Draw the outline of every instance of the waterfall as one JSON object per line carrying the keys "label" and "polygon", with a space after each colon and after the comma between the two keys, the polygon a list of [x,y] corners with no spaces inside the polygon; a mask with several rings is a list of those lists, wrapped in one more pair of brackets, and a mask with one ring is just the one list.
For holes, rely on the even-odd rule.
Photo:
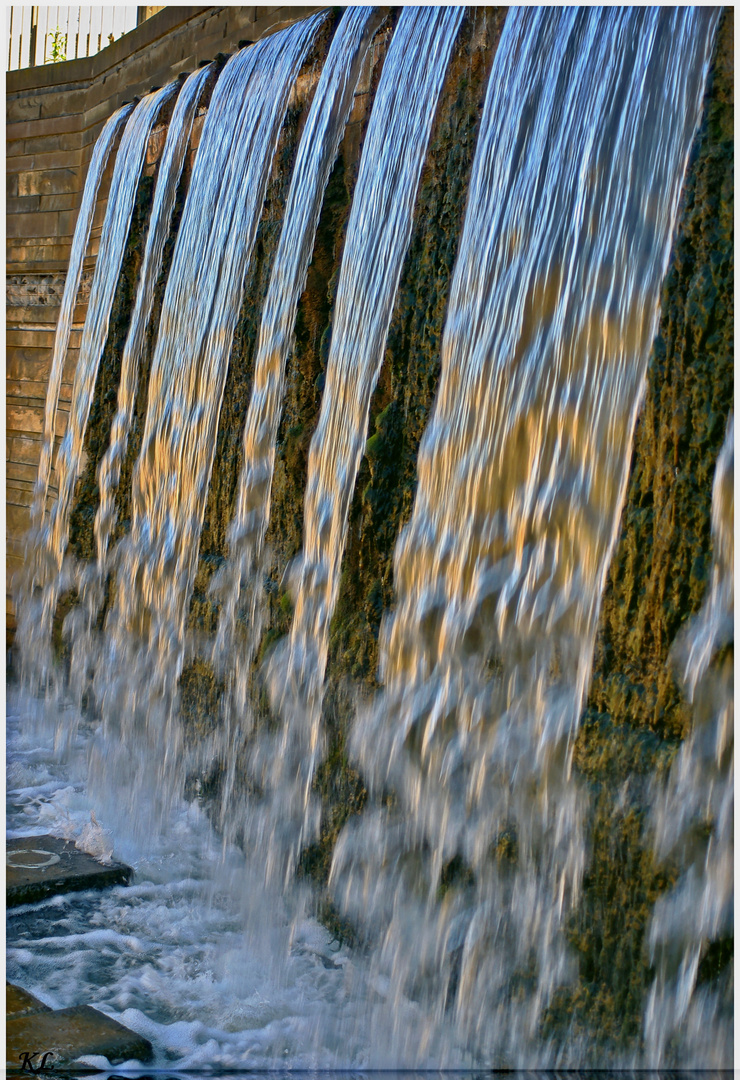
{"label": "waterfall", "polygon": [[[165,292],[149,382],[146,423],[132,486],[133,527],[111,555],[117,594],[107,618],[104,649],[93,684],[102,713],[114,724],[135,724],[143,708],[150,734],[163,749],[157,761],[147,749],[141,766],[168,768],[179,756],[179,738],[171,709],[183,660],[187,607],[197,563],[198,545],[231,346],[241,303],[244,277],[254,242],[272,162],[291,89],[326,14],[322,11],[240,51],[227,62],[216,84],[208,110],[183,211]],[[152,782],[173,794],[177,783]]]}
{"label": "waterfall", "polygon": [[[65,584],[62,562],[68,539],[69,516],[75,485],[81,469],[85,433],[100,360],[106,340],[111,309],[128,236],[136,191],[151,129],[161,107],[177,89],[177,83],[173,83],[142,99],[130,115],[119,146],[104,219],[74,380],[68,425],[57,456],[58,495],[47,524],[33,542],[41,549],[34,558],[45,561],[49,579],[44,582],[39,615],[28,628],[27,657],[37,651],[47,664],[51,625],[58,597]],[[69,327],[68,316],[74,303],[70,299],[68,312],[63,307],[57,332],[60,357],[65,350]],[[46,399],[50,425],[44,446],[53,435],[53,420],[51,404],[55,404],[55,394],[49,393]],[[46,481],[40,475],[37,496],[41,507]],[[47,453],[42,451],[44,470],[48,459]],[[107,134],[100,142],[109,147]],[[80,248],[84,247],[80,228]]]}
{"label": "waterfall", "polygon": [[670,659],[693,707],[694,727],[679,751],[665,786],[655,785],[653,818],[655,847],[659,856],[677,855],[683,873],[672,890],[657,901],[648,935],[651,959],[658,972],[647,1000],[644,1028],[648,1067],[666,1063],[666,1049],[673,1042],[669,1055],[679,1067],[722,1068],[732,1059],[732,958],[720,994],[697,988],[700,961],[708,954],[707,944],[733,938],[734,691],[732,653],[721,655],[734,640],[734,423],[730,416],[725,441],[716,466],[712,503],[713,568],[709,594],[700,612],[675,643]]}
{"label": "waterfall", "polygon": [[[679,879],[656,903],[644,942],[655,980],[646,987],[641,1043],[616,1061],[629,1025],[601,1032],[593,1018],[616,984],[584,975],[567,943],[589,862],[589,794],[574,765],[607,571],[617,542],[651,343],[719,14],[708,8],[515,8],[481,22],[462,7],[409,6],[396,10],[351,7],[337,20],[324,9],[237,52],[215,80],[166,279],[132,495],[131,533],[117,539],[115,506],[142,382],[140,370],[196,110],[212,66],[115,113],[96,143],[78,218],[53,354],[29,554],[18,595],[19,640],[27,669],[57,692],[51,746],[48,705],[12,704],[9,818],[14,834],[56,832],[132,863],[135,883],[77,903],[54,897],[55,925],[38,941],[40,910],[17,910],[11,964],[69,1005],[53,952],[72,958],[75,992],[153,1038],[156,1072],[174,1068],[586,1068],[606,1044],[611,1065],[725,1067],[732,1053],[733,686],[733,418],[717,463],[712,499],[713,573],[704,606],[677,638],[669,662],[692,708],[693,729],[664,774],[643,782],[652,808],[644,839]],[[326,753],[324,679],[334,688],[361,650],[328,661],[352,502],[384,358],[390,370],[398,425],[412,370],[430,395],[441,359],[438,391],[419,450],[416,492],[394,552],[395,601],[380,626],[378,691],[337,716],[338,738]],[[227,558],[209,588],[221,605],[217,636],[201,651],[187,625],[205,517],[222,521],[224,482],[207,505],[216,452],[237,410],[225,386],[251,261],[260,281],[258,230],[298,74],[337,25],[300,137],[258,334]],[[157,177],[107,450],[97,470],[96,560],[86,565],[66,553],[75,486],[148,138],[164,102],[175,105]],[[311,362],[330,342],[318,422],[309,450],[302,551],[285,573],[294,607],[292,627],[261,666],[270,703],[253,674],[265,624],[268,527],[290,500],[273,477],[290,368],[319,405]],[[45,520],[59,392],[81,269],[104,163],[124,123],[92,286],[67,430],[58,455],[59,499]],[[401,357],[417,327],[385,351],[433,128],[442,166],[431,171],[430,224],[408,262],[409,308],[446,314],[441,342],[426,323],[424,362]],[[345,154],[347,187],[335,201],[332,174],[374,33],[388,20],[389,32],[359,160]],[[189,715],[185,662],[196,650],[219,702]],[[70,663],[52,664],[51,627],[60,594],[74,584],[80,600],[64,621]],[[617,917],[619,890],[602,900],[607,917],[642,942],[636,901]],[[644,887],[630,851],[607,856],[635,892]],[[296,325],[305,315],[312,359],[290,359]],[[406,443],[394,516],[409,490]],[[585,984],[596,1001],[584,1028],[578,1011]],[[698,275],[690,254],[683,269],[691,306]],[[621,773],[604,802],[621,813]],[[695,201],[711,228],[713,190]],[[465,212],[451,222],[472,160]],[[608,751],[628,758],[615,722]],[[426,412],[408,392],[418,434]],[[613,1025],[622,986],[602,1012]],[[487,86],[488,55],[503,23]],[[586,927],[601,949],[603,926]]]}
{"label": "waterfall", "polygon": [[57,423],[57,409],[75,304],[100,184],[114,142],[134,106],[128,103],[113,114],[105,123],[93,150],[74,233],[52,353],[39,462],[31,513],[31,527],[26,540],[25,565],[13,585],[18,616],[17,633],[25,670],[32,668],[39,673],[42,683],[46,681],[52,667],[49,646],[39,640],[38,627],[44,612],[44,588],[53,572],[46,553],[45,533],[48,527],[44,522]]}
{"label": "waterfall", "polygon": [[282,712],[285,722],[277,750],[270,736],[255,740],[253,767],[261,785],[277,798],[275,829],[285,836],[279,843],[274,832],[267,872],[290,877],[299,850],[314,833],[318,823],[310,788],[321,753],[320,736],[321,693],[326,662],[329,623],[336,599],[349,505],[366,437],[371,396],[378,377],[398,283],[411,232],[413,208],[435,111],[450,55],[463,13],[463,8],[404,8],[393,36],[374,101],[349,219],[337,293],[325,386],[317,429],[311,442],[305,503],[304,549],[291,574],[295,611],[289,643],[274,653],[269,676],[273,704]]}
{"label": "waterfall", "polygon": [[[572,746],[588,681],[601,594],[617,534],[635,423],[687,157],[698,118],[717,14],[706,10],[511,9],[492,69],[443,339],[441,386],[418,456],[418,489],[411,519],[394,553],[397,606],[382,628],[380,676],[386,688],[355,722],[350,749],[376,799],[376,809],[346,825],[335,851],[330,883],[343,908],[379,942],[375,962],[396,1002],[410,994],[423,1001],[431,1018],[423,1042],[434,1047],[437,1027],[450,1018],[464,1041],[485,1063],[521,1067],[542,1062],[537,1026],[551,992],[572,974],[561,931],[583,873],[582,794],[571,773]],[[415,1055],[421,1036],[396,1026],[396,1060]],[[395,806],[380,806],[387,791],[395,792]]]}
{"label": "waterfall", "polygon": [[188,146],[197,104],[205,81],[212,70],[212,65],[208,65],[191,74],[182,85],[170,122],[156,182],[144,253],[129,327],[122,355],[117,410],[111,429],[110,444],[99,465],[97,476],[100,500],[95,522],[97,560],[79,569],[76,582],[82,603],[68,615],[64,627],[65,634],[72,642],[70,681],[75,686],[78,699],[87,686],[87,672],[94,665],[95,643],[95,625],[104,597],[109,539],[115,524],[115,495],[126,450],[135,401],[139,363],[152,310],[155,289],[161,268],[165,242],[169,233],[179,180]]}
{"label": "waterfall", "polygon": [[104,574],[110,536],[115,524],[114,498],[126,449],[133,413],[139,362],[152,309],[155,289],[161,268],[165,243],[170,229],[177,191],[198,102],[205,82],[212,70],[212,65],[207,65],[189,75],[180,91],[170,123],[158,173],[138,288],[121,362],[121,372],[117,410],[112,426],[110,444],[99,466],[98,475],[100,502],[95,525],[98,568]]}
{"label": "waterfall", "polygon": [[121,127],[135,106],[131,102],[118,110],[107,120],[95,145],[89,167],[74,233],[53,349],[45,411],[44,430],[32,514],[32,528],[40,529],[43,522],[56,427],[56,414],[73,313],[81,276],[83,259],[86,251],[101,179],[106,167],[111,149]]}
{"label": "waterfall", "polygon": [[[347,123],[366,50],[376,24],[370,7],[347,10],[334,36],[302,135],[293,170],[283,225],[265,302],[254,364],[253,386],[243,434],[243,463],[239,479],[236,509],[229,531],[229,561],[212,585],[211,592],[224,595],[218,631],[212,650],[214,665],[231,668],[232,689],[227,714],[237,717],[237,732],[247,712],[248,677],[261,634],[261,557],[269,516],[269,503],[275,456],[275,447],[283,399],[285,363],[290,350],[298,302],[304,289],[324,193]],[[236,759],[229,730],[221,735],[227,748],[229,780],[222,795],[227,803],[232,787]],[[234,642],[237,614],[247,628],[247,642]]]}

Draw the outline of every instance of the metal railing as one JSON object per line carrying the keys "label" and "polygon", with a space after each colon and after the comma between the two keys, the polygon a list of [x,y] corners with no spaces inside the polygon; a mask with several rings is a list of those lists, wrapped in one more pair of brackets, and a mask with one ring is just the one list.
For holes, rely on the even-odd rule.
{"label": "metal railing", "polygon": [[135,27],[142,18],[142,12],[152,10],[129,6],[74,7],[68,6],[8,6],[6,10],[6,27],[8,47],[7,71],[93,55]]}

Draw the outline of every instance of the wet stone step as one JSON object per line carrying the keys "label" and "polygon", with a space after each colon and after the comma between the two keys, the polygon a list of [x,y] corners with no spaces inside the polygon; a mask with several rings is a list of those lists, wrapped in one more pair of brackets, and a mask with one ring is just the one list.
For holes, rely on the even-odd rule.
{"label": "wet stone step", "polygon": [[[66,1070],[80,1057],[94,1055],[106,1057],[113,1066],[134,1060],[145,1063],[152,1059],[152,1046],[147,1040],[89,1006],[77,1006],[65,1009],[41,1011],[24,1015],[8,1016],[6,1022],[6,1054],[7,1070],[25,1074],[43,1068],[41,1074]],[[84,1071],[85,1066],[74,1065],[75,1076]],[[100,1072],[97,1068],[90,1066],[87,1071]]]}
{"label": "wet stone step", "polygon": [[91,856],[79,850],[69,841],[49,836],[34,836],[8,839],[6,849],[6,902],[8,907],[37,902],[49,896],[77,890],[100,889],[120,884],[128,884],[132,876],[131,868],[123,864],[114,863],[103,865]]}

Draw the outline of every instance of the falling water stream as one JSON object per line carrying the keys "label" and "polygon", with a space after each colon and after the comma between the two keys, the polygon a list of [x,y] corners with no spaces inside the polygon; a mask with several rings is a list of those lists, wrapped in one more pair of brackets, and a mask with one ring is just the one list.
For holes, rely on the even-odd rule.
{"label": "falling water stream", "polygon": [[[346,126],[367,46],[377,23],[370,7],[349,9],[337,29],[322,72],[301,139],[292,176],[283,225],[264,307],[254,366],[253,388],[243,434],[243,466],[240,474],[235,515],[229,530],[229,559],[213,583],[211,593],[222,596],[221,616],[212,654],[216,669],[230,668],[232,690],[226,702],[220,738],[226,749],[229,776],[223,788],[223,805],[233,820],[236,816],[231,805],[236,757],[233,749],[241,737],[245,719],[249,716],[247,700],[251,667],[262,633],[262,589],[261,558],[269,516],[269,504],[278,428],[282,407],[285,365],[290,350],[298,301],[303,291],[326,186]],[[238,623],[246,626],[246,638],[234,639]]]}
{"label": "falling water stream", "polygon": [[272,824],[259,826],[271,836],[266,871],[287,880],[302,848],[315,837],[320,823],[312,786],[316,768],[322,757],[321,702],[327,655],[329,624],[336,600],[349,506],[366,438],[370,401],[379,373],[398,283],[411,232],[413,208],[437,102],[462,14],[462,8],[403,8],[387,55],[373,105],[351,209],[337,292],[325,385],[318,424],[310,446],[304,517],[304,548],[290,573],[295,607],[290,639],[272,657],[270,679],[272,704],[285,720],[278,735],[266,732],[253,740],[252,772],[265,795],[265,809]]}
{"label": "falling water stream", "polygon": [[25,652],[37,662],[43,657],[43,673],[51,668],[48,655],[53,619],[60,593],[74,582],[73,573],[63,573],[63,560],[68,541],[69,519],[76,482],[82,470],[84,439],[99,365],[107,336],[111,309],[128,236],[139,178],[153,124],[161,107],[177,91],[178,83],[171,83],[141,100],[132,113],[123,134],[116,158],[93,278],[72,391],[72,402],[66,431],[57,456],[58,493],[47,525],[43,528],[39,546],[48,564],[50,575],[43,588],[38,620],[31,629]]}
{"label": "falling water stream", "polygon": [[707,942],[730,941],[733,935],[734,835],[734,698],[732,648],[734,633],[734,425],[730,416],[724,445],[716,465],[712,505],[713,570],[708,596],[700,612],[673,647],[672,661],[693,709],[693,729],[681,747],[664,786],[657,785],[653,802],[655,847],[661,858],[678,853],[682,873],[675,887],[656,902],[648,937],[656,978],[648,996],[644,1028],[652,1066],[671,1059],[681,1066],[722,1067],[732,1060],[732,983],[726,975],[719,990],[705,988],[696,993],[699,964]]}
{"label": "falling water stream", "polygon": [[31,529],[27,546],[27,560],[21,580],[16,584],[18,615],[18,635],[26,661],[32,656],[34,667],[42,673],[42,682],[51,664],[48,651],[38,639],[37,628],[45,606],[43,590],[51,574],[55,576],[55,568],[49,566],[47,537],[49,526],[45,521],[46,505],[57,425],[57,409],[74,310],[100,183],[114,142],[134,106],[128,103],[113,114],[105,124],[93,150],[74,233],[52,354],[38,470],[31,513]]}
{"label": "falling water stream", "polygon": [[259,220],[273,158],[291,89],[326,13],[320,12],[240,51],[228,61],[217,82],[206,117],[168,277],[149,382],[148,405],[141,452],[134,472],[132,494],[133,516],[131,533],[121,541],[114,557],[117,582],[116,599],[107,621],[107,654],[96,673],[96,692],[104,715],[137,717],[141,709],[150,714],[150,728],[167,762],[176,756],[176,736],[167,720],[183,661],[186,611],[197,563],[198,546],[230,351],[241,302],[244,278]]}
{"label": "falling water stream", "polygon": [[98,474],[100,501],[95,524],[98,572],[104,575],[110,537],[115,524],[115,492],[119,482],[121,466],[126,453],[134,406],[139,363],[154,300],[155,287],[161,269],[165,243],[170,229],[178,185],[189,142],[198,101],[205,82],[212,70],[212,65],[207,65],[190,74],[182,87],[169,125],[153,198],[152,209],[138,288],[122,358],[117,411],[113,421],[109,446],[100,464]]}
{"label": "falling water stream", "polygon": [[39,529],[43,521],[56,428],[56,413],[73,314],[82,271],[82,267],[93,219],[98,191],[111,149],[121,127],[133,109],[134,104],[127,104],[113,114],[105,124],[93,150],[74,233],[58,323],[56,329],[45,412],[44,431],[33,510],[33,525]]}
{"label": "falling water stream", "polygon": [[[207,65],[189,76],[182,86],[170,121],[155,188],[145,250],[129,327],[122,355],[117,411],[112,424],[110,443],[99,466],[97,478],[100,500],[95,522],[97,559],[76,568],[75,582],[81,603],[69,613],[64,628],[65,636],[72,642],[69,680],[78,701],[88,689],[89,674],[94,668],[97,648],[96,625],[99,612],[104,602],[108,562],[107,558],[110,535],[115,523],[115,495],[126,450],[135,401],[139,362],[153,305],[155,288],[161,267],[164,247],[170,228],[179,179],[189,141],[199,96],[213,65]],[[168,96],[178,85],[173,83],[159,93]]]}
{"label": "falling water stream", "polygon": [[[623,501],[631,445],[687,157],[698,119],[717,15],[707,11],[533,9],[510,11],[492,68],[442,345],[442,373],[436,403],[419,452],[417,493],[411,522],[400,536],[395,555],[396,609],[382,627],[380,675],[385,687],[371,708],[359,710],[350,749],[379,806],[346,825],[335,852],[331,883],[345,910],[378,939],[375,963],[399,1000],[412,994],[425,1002],[430,1020],[422,1032],[393,1029],[404,1053],[436,1036],[436,1025],[452,1013],[466,1042],[488,1059],[524,1068],[541,1061],[537,1024],[553,990],[572,976],[561,928],[578,892],[584,867],[583,796],[571,772],[572,745],[588,684],[600,601]],[[378,804],[390,789],[397,799],[391,810]]]}
{"label": "falling water stream", "polygon": [[[323,200],[370,40],[386,15],[354,7],[339,21],[300,141],[259,335],[228,558],[212,589],[223,606],[210,658],[227,687],[216,728],[227,762],[218,835],[203,804],[184,796],[186,754],[176,705],[186,648],[186,624],[228,364],[248,266],[289,95],[328,15],[323,10],[240,51],[226,63],[215,84],[178,230],[152,363],[142,447],[132,482],[132,532],[113,545],[114,501],[132,420],[140,358],[193,119],[208,68],[145,98],[130,116],[117,158],[74,386],[69,428],[59,453],[59,500],[44,524],[57,401],[73,306],[99,182],[111,145],[131,107],[110,118],[95,148],[77,226],[52,364],[27,585],[20,594],[19,644],[50,668],[50,619],[69,574],[63,563],[75,480],[148,135],[160,106],[180,87],[160,166],[108,450],[98,471],[97,563],[74,571],[82,602],[64,629],[72,641],[72,692],[37,700],[15,691],[9,701],[8,827],[11,835],[62,834],[105,861],[113,853],[136,868],[134,885],[16,908],[10,915],[8,974],[56,1008],[88,1001],[153,1041],[156,1068],[578,1067],[567,1045],[543,1041],[541,1023],[554,991],[576,974],[563,932],[588,860],[583,823],[588,798],[572,771],[573,746],[589,681],[601,597],[619,526],[635,427],[689,151],[699,116],[719,13],[701,8],[512,8],[507,15],[488,83],[444,327],[438,393],[419,452],[415,505],[394,553],[396,602],[381,626],[379,692],[357,704],[348,750],[368,789],[367,808],[345,824],[334,851],[329,886],[336,908],[357,930],[357,947],[340,944],[314,919],[311,885],[295,876],[297,858],[322,825],[313,781],[324,753],[322,706],[329,626],[337,599],[348,518],[437,105],[464,8],[404,7],[396,21],[374,98],[346,229],[320,414],[309,452],[302,551],[290,569],[293,627],[263,668],[273,710],[269,723],[253,724],[251,675],[262,626],[262,563],[287,359]],[[732,933],[732,706],[733,428],[731,419],[714,481],[714,572],[706,604],[675,646],[670,660],[694,708],[694,728],[653,797],[652,839],[657,855],[678,857],[684,874],[657,905],[647,938],[656,972],[644,1016],[644,1049],[624,1065],[727,1065],[731,987],[711,995],[696,984],[703,943]],[[103,632],[94,631],[108,578],[112,597]],[[87,713],[78,707],[83,686],[96,704]]]}

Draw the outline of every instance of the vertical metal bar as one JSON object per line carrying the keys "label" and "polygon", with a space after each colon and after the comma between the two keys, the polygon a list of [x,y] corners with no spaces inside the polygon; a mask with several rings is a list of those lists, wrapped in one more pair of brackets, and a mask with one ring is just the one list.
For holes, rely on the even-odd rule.
{"label": "vertical metal bar", "polygon": [[8,70],[11,70],[12,62],[12,51],[13,29],[13,15],[14,9],[11,5],[8,10],[9,14],[8,43],[9,41],[8,64]]}
{"label": "vertical metal bar", "polygon": [[46,61],[48,37],[48,18],[49,10],[47,6],[38,9],[40,13],[37,43],[36,63],[43,65]]}
{"label": "vertical metal bar", "polygon": [[30,10],[29,43],[29,55],[28,66],[31,67],[35,66],[36,41],[37,33],[38,7],[32,6]]}
{"label": "vertical metal bar", "polygon": [[109,44],[108,37],[110,30],[110,8],[103,8],[101,18],[101,40],[102,48],[105,48]]}
{"label": "vertical metal bar", "polygon": [[63,10],[61,6],[57,6],[56,11],[56,17],[54,30],[57,32],[57,42],[59,39],[59,35],[64,34],[63,19]]}
{"label": "vertical metal bar", "polygon": [[[47,10],[47,26],[45,48],[45,62],[51,62],[52,38],[51,36],[58,23],[58,9],[51,6]],[[56,12],[56,17],[53,17],[52,12]]]}
{"label": "vertical metal bar", "polygon": [[20,33],[18,43],[18,67],[20,70],[23,66],[24,43],[27,39],[28,29],[28,9],[25,7],[21,7],[21,20]]}
{"label": "vertical metal bar", "polygon": [[100,7],[91,8],[90,54],[93,55],[100,51],[100,32],[101,18]]}
{"label": "vertical metal bar", "polygon": [[45,7],[39,7],[38,11],[39,13],[37,31],[36,58],[36,65],[43,65],[45,58],[45,50],[46,30],[48,22],[48,9]]}

